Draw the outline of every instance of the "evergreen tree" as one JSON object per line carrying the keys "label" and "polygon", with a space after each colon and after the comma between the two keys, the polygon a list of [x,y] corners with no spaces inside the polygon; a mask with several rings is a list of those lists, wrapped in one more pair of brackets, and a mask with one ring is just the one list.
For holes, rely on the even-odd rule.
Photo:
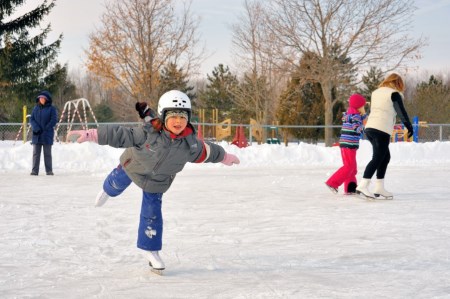
{"label": "evergreen tree", "polygon": [[[335,105],[339,105],[343,103],[347,103],[348,98],[350,94],[354,92],[355,87],[354,89],[353,85],[356,81],[357,71],[350,57],[343,53],[341,47],[338,45],[336,45],[331,48],[332,52],[329,54],[330,58],[334,60],[335,67],[340,70],[336,73],[337,77],[333,80],[332,93],[332,100],[335,101]],[[337,116],[339,124],[341,121],[341,115],[336,115],[336,112],[340,107],[332,107],[334,108],[338,108],[333,110],[333,123],[336,124],[336,116]]]}
{"label": "evergreen tree", "polygon": [[207,84],[205,89],[199,93],[199,107],[210,110],[215,109],[219,109],[219,119],[227,118],[232,116],[233,99],[234,97],[230,91],[234,89],[239,83],[236,77],[230,71],[228,67],[220,64],[214,68],[211,74],[207,74]]}
{"label": "evergreen tree", "polygon": [[67,70],[67,66],[63,66],[58,63],[52,68],[49,76],[45,77],[44,84],[45,88],[52,91],[53,99],[53,104],[62,110],[64,106],[67,101],[76,99],[80,97],[77,92],[76,87],[72,81],[68,77]]}
{"label": "evergreen tree", "polygon": [[246,73],[243,78],[238,87],[232,91],[235,97],[234,103],[237,104],[238,110],[234,114],[238,115],[241,122],[245,122],[251,117],[261,124],[265,124],[266,114],[265,116],[266,106],[270,102],[269,96],[269,92],[267,89],[269,85],[265,76],[259,76],[255,78],[255,73]]}
{"label": "evergreen tree", "polygon": [[52,75],[52,71],[60,45],[62,38],[61,34],[56,41],[46,46],[45,40],[50,31],[50,24],[38,34],[34,36],[30,35],[29,30],[36,28],[55,5],[55,0],[48,2],[44,1],[41,5],[29,12],[13,19],[11,16],[15,12],[17,7],[21,6],[26,0],[5,0],[0,2],[0,105],[1,111],[5,111],[4,117],[10,120],[20,120],[21,112],[21,106],[27,103],[31,106],[34,104],[34,97],[41,89],[47,89],[54,92],[45,86],[47,78]]}
{"label": "evergreen tree", "polygon": [[375,67],[371,67],[367,73],[362,77],[362,81],[364,85],[363,87],[358,89],[358,93],[359,93],[365,97],[368,102],[370,102],[371,98],[371,94],[374,90],[378,88],[379,84],[383,81],[384,77],[382,70]]}
{"label": "evergreen tree", "polygon": [[438,79],[436,76],[432,75],[427,82],[422,82],[417,85],[413,100],[411,101],[406,100],[405,105],[410,117],[418,116],[420,120],[429,122],[430,123],[450,123],[450,86],[443,84],[442,80]]}
{"label": "evergreen tree", "polygon": [[[306,113],[303,106],[303,102],[301,98],[301,93],[299,89],[299,79],[292,78],[289,83],[285,91],[281,94],[278,108],[276,112],[276,116],[280,124],[285,125],[299,125],[302,121],[301,114]],[[284,133],[295,137],[300,139],[300,130],[290,129],[292,128],[283,129]]]}
{"label": "evergreen tree", "polygon": [[[279,106],[277,112],[277,117],[282,125],[322,125],[324,122],[324,109],[320,83],[307,83],[302,85],[298,77],[299,76],[293,76],[285,91],[281,96]],[[300,129],[292,128],[284,129],[284,132],[299,139],[308,138],[317,141],[323,134],[323,129],[317,128],[304,128]]]}
{"label": "evergreen tree", "polygon": [[[325,125],[325,101],[320,83],[309,80],[314,76],[319,58],[315,53],[309,52],[302,56],[298,69],[294,72],[286,90],[280,98],[280,102],[277,111],[277,117],[283,125]],[[337,45],[329,55],[336,61],[335,68],[341,68],[340,73],[340,78],[332,82],[331,90],[333,103],[332,107],[333,125],[340,125],[342,113],[345,110],[348,97],[352,93],[351,86],[354,81],[356,76],[356,72],[351,62],[351,59],[342,54]],[[324,129],[291,129],[287,130],[289,134],[298,138],[310,138],[316,141],[324,136]],[[339,135],[340,128],[333,129],[333,136]]]}
{"label": "evergreen tree", "polygon": [[178,90],[183,92],[187,94],[193,103],[195,101],[196,95],[193,91],[194,87],[189,85],[189,80],[187,75],[182,68],[177,68],[177,65],[174,63],[170,63],[162,69],[160,73],[160,83],[158,87],[159,89],[159,93],[158,98],[163,94],[168,91],[173,90]]}
{"label": "evergreen tree", "polygon": [[96,118],[98,122],[111,122],[115,121],[114,114],[114,113],[110,106],[106,102],[102,102],[94,107],[93,108]]}

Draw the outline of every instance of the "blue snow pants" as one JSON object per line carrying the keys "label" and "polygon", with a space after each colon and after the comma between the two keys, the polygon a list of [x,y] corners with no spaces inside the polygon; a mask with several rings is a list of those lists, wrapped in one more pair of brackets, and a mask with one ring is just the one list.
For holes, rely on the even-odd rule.
{"label": "blue snow pants", "polygon": [[[140,215],[140,220],[138,234],[137,247],[144,250],[155,251],[161,250],[162,246],[163,221],[162,214],[162,193],[149,193],[143,191],[143,196]],[[122,168],[121,164],[110,173],[105,180],[103,186],[104,191],[111,197],[115,197],[119,195],[131,184],[131,180]]]}

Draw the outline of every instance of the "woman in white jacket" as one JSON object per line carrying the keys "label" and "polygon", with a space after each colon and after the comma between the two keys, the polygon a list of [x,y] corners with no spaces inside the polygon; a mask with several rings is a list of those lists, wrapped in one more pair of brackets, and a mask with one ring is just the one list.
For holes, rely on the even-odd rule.
{"label": "woman in white jacket", "polygon": [[[372,93],[371,98],[370,113],[365,128],[365,132],[367,139],[371,142],[373,149],[373,154],[372,159],[367,165],[364,172],[363,177],[356,189],[356,192],[368,198],[373,198],[381,196],[387,199],[393,199],[393,194],[384,189],[384,181],[386,170],[390,160],[389,145],[397,114],[408,131],[408,139],[413,135],[413,128],[403,104],[403,94],[405,87],[403,80],[398,74],[393,73],[386,77],[376,90]],[[368,190],[370,181],[376,171],[376,178],[377,178],[374,191],[373,193]]]}

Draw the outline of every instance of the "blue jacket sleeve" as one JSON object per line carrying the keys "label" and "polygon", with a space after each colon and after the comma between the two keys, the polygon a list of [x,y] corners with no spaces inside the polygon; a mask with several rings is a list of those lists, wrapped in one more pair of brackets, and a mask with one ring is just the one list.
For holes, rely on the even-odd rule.
{"label": "blue jacket sleeve", "polygon": [[30,124],[33,132],[34,131],[42,131],[42,129],[38,123],[36,119],[36,111],[37,107],[35,106],[32,111],[32,112],[30,116]]}
{"label": "blue jacket sleeve", "polygon": [[47,124],[45,128],[46,131],[53,130],[53,129],[57,123],[57,113],[56,108],[52,106],[51,108],[52,108],[50,112],[50,120]]}

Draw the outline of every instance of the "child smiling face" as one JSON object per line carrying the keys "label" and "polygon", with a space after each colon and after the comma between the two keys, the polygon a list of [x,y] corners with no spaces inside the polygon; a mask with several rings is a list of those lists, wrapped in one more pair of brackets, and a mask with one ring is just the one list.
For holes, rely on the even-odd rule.
{"label": "child smiling face", "polygon": [[175,113],[172,115],[169,114],[166,118],[165,124],[167,129],[171,132],[176,135],[178,135],[186,128],[188,121],[186,117],[185,116],[178,113]]}

